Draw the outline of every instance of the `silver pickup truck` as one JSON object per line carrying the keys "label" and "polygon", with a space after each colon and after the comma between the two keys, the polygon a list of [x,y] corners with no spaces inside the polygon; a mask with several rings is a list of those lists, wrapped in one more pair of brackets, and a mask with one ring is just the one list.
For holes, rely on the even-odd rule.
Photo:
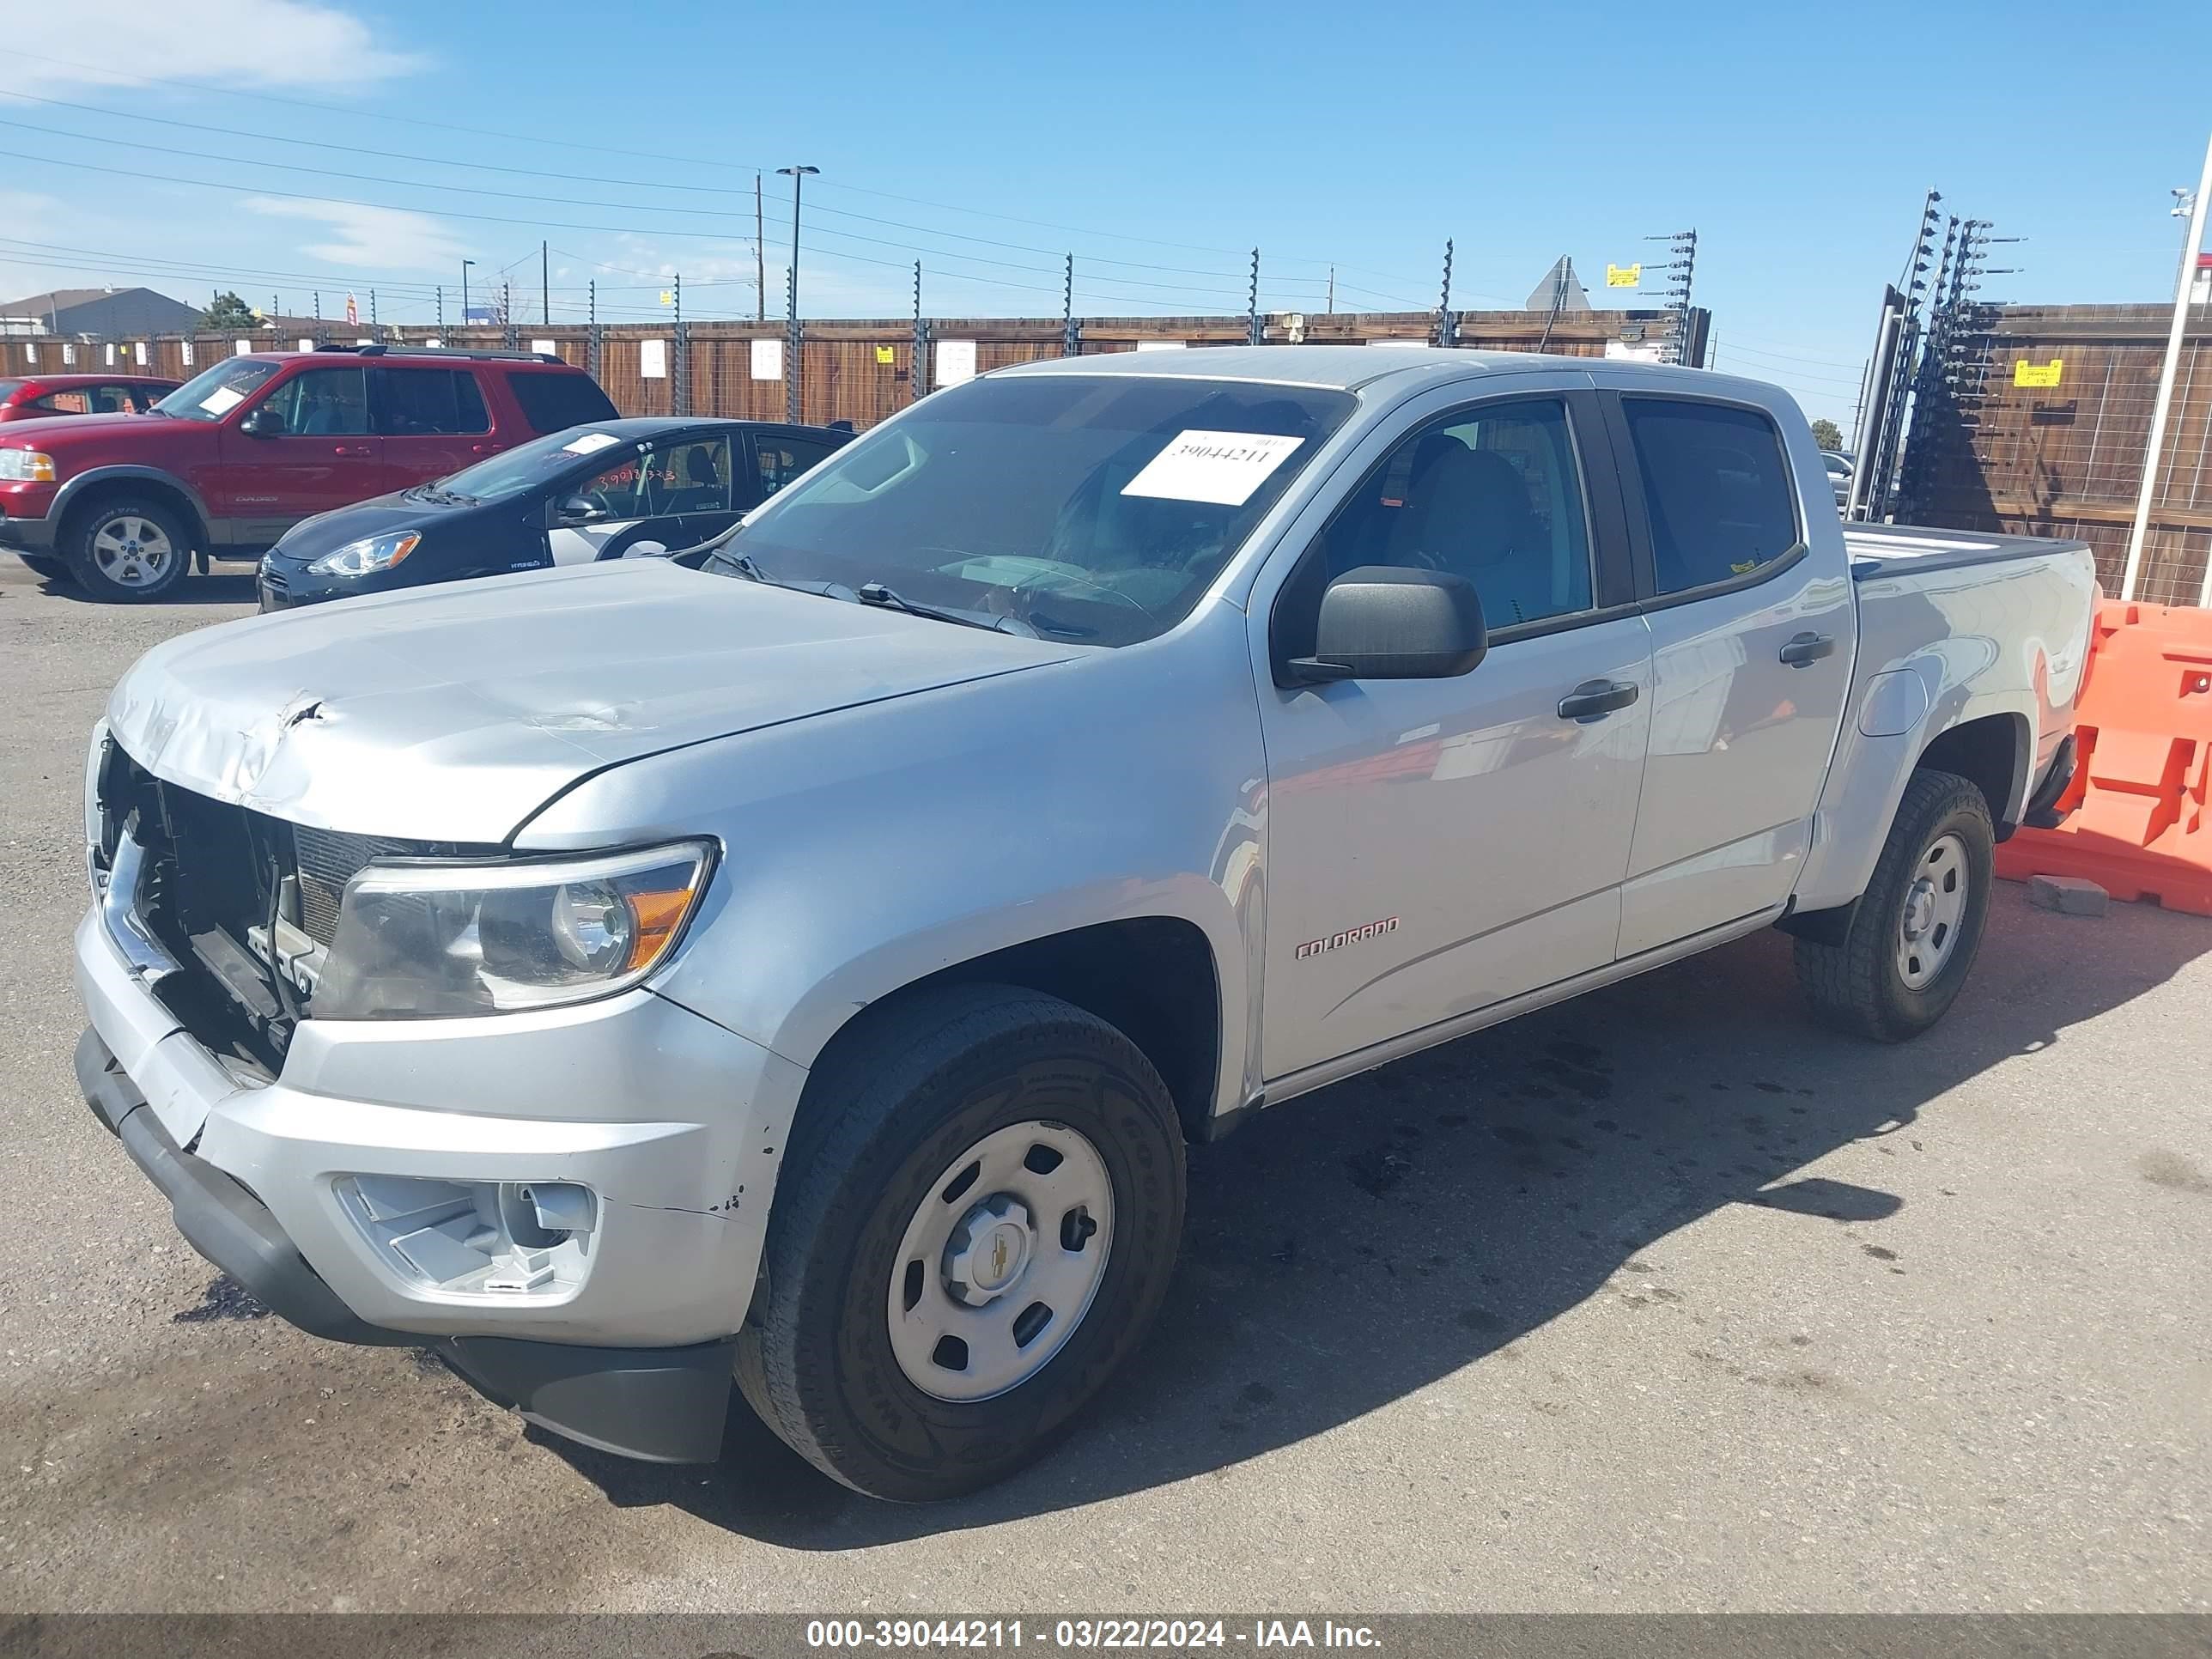
{"label": "silver pickup truck", "polygon": [[170,1200],[185,1237],[278,1314],[327,1339],[432,1346],[487,1395],[582,1443],[662,1462],[716,1457],[732,1382],[794,1449],[860,1492],[914,1501],[975,1488],[1034,1459],[1127,1358],[1162,1300],[1184,1219],[1184,1152],[1271,1105],[1510,1017],[1776,925],[1792,932],[1812,1012],[1880,1041],[1921,1032],[1958,996],[1984,927],[1995,841],[2051,814],[2068,778],[2096,583],[2080,544],[1843,529],[1808,427],[1783,392],[1707,373],[1534,356],[1285,346],[1024,364],[926,398],[787,487],[720,547],[231,622],[157,647],[124,678],[90,746],[84,801],[93,903],[76,937],[84,1094]]}

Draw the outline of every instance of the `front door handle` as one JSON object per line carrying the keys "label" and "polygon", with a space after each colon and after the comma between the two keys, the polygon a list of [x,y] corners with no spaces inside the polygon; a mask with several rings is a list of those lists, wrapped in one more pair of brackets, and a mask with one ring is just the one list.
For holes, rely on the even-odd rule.
{"label": "front door handle", "polygon": [[361,446],[341,445],[334,447],[334,453],[342,456],[358,457],[368,456],[373,453],[369,446]]}
{"label": "front door handle", "polygon": [[1592,679],[1578,684],[1559,705],[1559,717],[1583,724],[1592,723],[1635,702],[1640,695],[1638,685],[1632,682]]}
{"label": "front door handle", "polygon": [[1835,649],[1835,641],[1832,636],[1802,631],[1784,644],[1779,653],[1779,659],[1784,665],[1802,668],[1832,655]]}

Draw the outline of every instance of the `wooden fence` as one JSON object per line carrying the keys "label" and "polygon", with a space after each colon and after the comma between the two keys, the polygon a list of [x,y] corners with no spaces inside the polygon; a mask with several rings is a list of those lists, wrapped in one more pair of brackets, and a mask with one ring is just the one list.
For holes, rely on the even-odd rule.
{"label": "wooden fence", "polygon": [[[787,410],[782,357],[787,348],[783,324],[721,321],[586,326],[561,325],[451,329],[373,327],[289,319],[250,333],[212,333],[111,341],[0,337],[0,376],[116,370],[186,378],[240,350],[285,350],[358,341],[487,349],[546,349],[592,371],[623,414],[693,414],[781,421]],[[913,401],[916,327],[912,319],[811,321],[802,326],[799,355],[802,421],[819,423],[844,419],[865,428]],[[1454,315],[1458,346],[1583,356],[1650,349],[1669,337],[1671,313],[1648,310],[1579,313],[1468,312]],[[972,365],[972,373],[1063,354],[1063,323],[1058,319],[927,319],[922,331],[928,347],[925,389]],[[1242,315],[1078,319],[1079,351],[1088,354],[1150,348],[1245,343],[1249,323]],[[1270,343],[1435,343],[1436,313],[1273,314],[1262,319]],[[1704,338],[1705,313],[1697,313],[1695,339]]]}
{"label": "wooden fence", "polygon": [[[1912,521],[1960,528],[2080,537],[2097,549],[2100,580],[2117,597],[2147,448],[2151,411],[2172,315],[2165,305],[1993,307],[1959,360],[1956,402],[1938,404],[1926,422],[1917,418],[1911,444],[1923,450],[1924,483],[1915,493],[1908,514]],[[2161,603],[2196,604],[2212,550],[2212,307],[2197,307],[2185,336],[2136,596]]]}

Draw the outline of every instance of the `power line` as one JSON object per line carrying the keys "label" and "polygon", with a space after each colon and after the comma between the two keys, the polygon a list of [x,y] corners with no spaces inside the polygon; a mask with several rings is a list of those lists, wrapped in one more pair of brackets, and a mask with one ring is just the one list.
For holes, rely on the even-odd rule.
{"label": "power line", "polygon": [[[711,210],[537,195],[470,185],[437,184],[182,149],[167,149],[135,141],[57,131],[0,118],[1,126],[235,166],[261,166],[402,190],[422,189],[551,205],[673,214],[698,217],[737,218],[741,216]],[[125,175],[189,185],[391,211],[433,211],[452,217],[508,224],[540,225],[539,221],[445,209],[426,210],[409,204],[362,201],[278,190],[263,185],[149,173]],[[951,259],[1044,276],[1054,275],[1053,269],[840,230],[817,228],[817,234],[926,255],[935,260]],[[1087,282],[1231,301],[1242,297],[1234,290],[1099,274],[1087,276]],[[705,240],[748,241],[744,236],[666,227],[603,227],[546,220],[543,224],[632,234],[678,235]],[[121,170],[54,157],[27,157],[46,163],[112,173]]]}
{"label": "power line", "polygon": [[[721,168],[738,164],[763,170],[760,164],[739,164],[726,156],[714,159],[632,150],[567,139],[538,137],[362,109],[346,112],[359,118],[531,144],[622,156],[625,158]],[[917,198],[842,182],[826,181],[819,186],[979,217],[1115,240],[1212,253],[1242,259],[1245,251],[1071,226]],[[327,119],[333,112],[329,104],[191,81],[135,74],[132,82],[307,109]],[[1401,275],[1321,256],[1272,254],[1271,261],[1334,265],[1397,282],[1411,282]],[[113,76],[112,67],[11,48],[13,57]]]}
{"label": "power line", "polygon": [[[108,118],[127,119],[268,143],[280,143],[378,158],[525,177],[749,198],[752,192],[732,187],[568,173],[346,145],[293,135],[277,135],[78,103],[9,88],[3,96]],[[747,213],[635,203],[586,203],[569,196],[546,197],[507,192],[478,186],[391,178],[271,161],[264,157],[216,155],[5,119],[0,125],[53,137],[125,146],[258,167],[268,167],[367,182],[577,205],[602,205],[745,219]],[[817,204],[814,212],[976,245],[1059,258],[1068,251],[985,237]],[[1237,272],[1123,259],[1079,252],[1085,263],[1166,273],[1233,279]],[[1325,277],[1276,277],[1279,285],[1324,287]]]}

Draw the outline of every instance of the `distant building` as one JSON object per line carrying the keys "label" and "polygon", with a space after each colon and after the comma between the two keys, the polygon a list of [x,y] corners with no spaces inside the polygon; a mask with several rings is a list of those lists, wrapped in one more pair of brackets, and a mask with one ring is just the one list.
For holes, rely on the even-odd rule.
{"label": "distant building", "polygon": [[198,325],[200,309],[143,287],[62,289],[0,304],[0,331],[13,336],[37,335],[69,337],[89,336],[106,339],[188,332]]}

